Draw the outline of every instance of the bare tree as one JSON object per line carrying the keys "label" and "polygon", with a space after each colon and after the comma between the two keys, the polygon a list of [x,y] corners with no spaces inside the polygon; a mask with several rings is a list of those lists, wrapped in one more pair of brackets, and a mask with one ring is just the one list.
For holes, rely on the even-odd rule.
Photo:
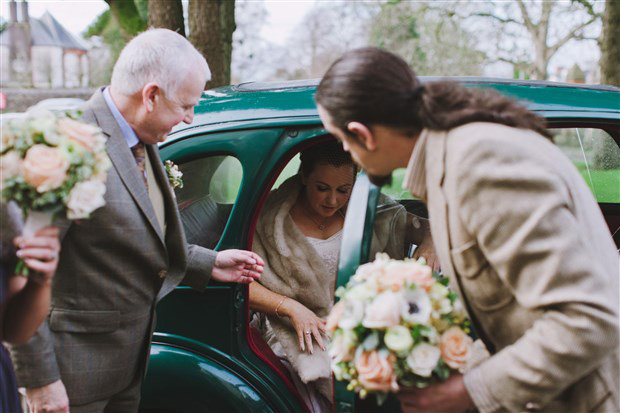
{"label": "bare tree", "polygon": [[[548,75],[548,66],[551,59],[564,45],[573,40],[597,40],[597,36],[587,35],[588,30],[596,23],[600,21],[601,15],[596,10],[597,4],[592,4],[587,0],[577,0],[570,2],[555,0],[548,0],[541,2],[527,2],[523,0],[516,0],[511,2],[477,4],[473,6],[484,9],[475,11],[470,15],[492,21],[497,25],[493,29],[502,35],[497,40],[497,59],[518,66],[522,66],[524,62],[531,61],[531,71],[530,76],[536,79],[546,79]],[[530,37],[529,50],[518,43],[524,32]],[[507,41],[506,36],[513,37]]]}
{"label": "bare tree", "polygon": [[454,12],[455,3],[439,3],[432,4],[402,1],[393,1],[383,5],[379,14],[375,17],[371,26],[370,40],[371,44],[397,53],[404,58],[419,75],[438,75],[445,76],[468,75],[481,75],[486,58],[486,54],[479,50],[475,34],[468,31],[464,19]]}
{"label": "bare tree", "polygon": [[207,1],[197,0],[191,0],[189,4],[189,40],[205,57],[210,67],[212,74],[212,79],[206,85],[207,89],[230,84],[230,73],[232,50],[232,35],[236,28],[234,11],[235,5],[235,0],[211,0]]}
{"label": "bare tree", "polygon": [[182,3],[181,0],[148,0],[148,26],[166,28],[175,31],[184,36],[185,36],[185,28]]}
{"label": "bare tree", "polygon": [[600,63],[601,69],[601,83],[603,83],[620,86],[620,1],[614,0],[606,0],[603,23],[602,54]]}

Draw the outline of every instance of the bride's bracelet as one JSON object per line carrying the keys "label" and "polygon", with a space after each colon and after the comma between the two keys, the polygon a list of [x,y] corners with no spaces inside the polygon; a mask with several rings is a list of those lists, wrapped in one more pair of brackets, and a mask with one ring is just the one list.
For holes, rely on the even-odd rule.
{"label": "bride's bracelet", "polygon": [[288,297],[284,296],[279,302],[275,309],[275,314],[279,317],[281,318],[282,317],[278,312],[279,309],[282,304]]}

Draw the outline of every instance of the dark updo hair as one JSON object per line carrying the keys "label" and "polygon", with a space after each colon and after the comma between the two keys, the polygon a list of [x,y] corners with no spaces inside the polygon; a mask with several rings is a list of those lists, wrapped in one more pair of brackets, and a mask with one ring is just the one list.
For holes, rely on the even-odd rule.
{"label": "dark updo hair", "polygon": [[347,123],[357,121],[367,125],[379,124],[402,129],[411,136],[415,136],[424,128],[439,130],[447,130],[472,122],[491,122],[524,129],[531,129],[548,138],[552,137],[546,129],[545,121],[515,101],[489,89],[467,88],[453,81],[430,82],[422,85],[413,71],[402,58],[385,50],[370,47],[353,50],[345,54],[333,63],[318,85],[315,100],[330,114],[333,124],[347,134]]}
{"label": "dark updo hair", "polygon": [[353,176],[355,176],[357,172],[357,168],[349,153],[344,150],[341,143],[335,140],[315,145],[301,152],[300,158],[301,162],[299,170],[301,172],[307,177],[311,174],[317,165],[330,165],[335,167],[339,167],[349,165],[353,168]]}

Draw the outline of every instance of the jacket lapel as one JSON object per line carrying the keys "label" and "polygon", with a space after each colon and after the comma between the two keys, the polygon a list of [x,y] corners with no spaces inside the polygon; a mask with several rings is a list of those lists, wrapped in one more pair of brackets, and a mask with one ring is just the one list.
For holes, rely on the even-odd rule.
{"label": "jacket lapel", "polygon": [[93,116],[96,122],[107,137],[106,147],[110,159],[121,180],[147,219],[153,230],[157,235],[161,242],[165,245],[164,236],[158,222],[151,202],[142,177],[141,177],[130,149],[127,144],[117,123],[105,102],[101,89],[93,97],[90,102]]}

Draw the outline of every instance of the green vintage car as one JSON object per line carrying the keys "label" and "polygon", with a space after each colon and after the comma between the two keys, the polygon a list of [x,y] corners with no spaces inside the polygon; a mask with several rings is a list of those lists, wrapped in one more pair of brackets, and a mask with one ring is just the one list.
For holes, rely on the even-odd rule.
{"label": "green vintage car", "polygon": [[[177,190],[177,198],[189,241],[215,249],[239,248],[251,249],[255,225],[269,191],[297,172],[300,150],[331,139],[322,126],[313,101],[317,80],[274,83],[247,83],[205,92],[198,106],[193,124],[179,126],[161,147],[161,156],[178,164],[184,173],[184,187]],[[163,300],[157,308],[158,320],[142,395],[141,412],[295,412],[306,410],[284,368],[257,332],[249,327],[248,290],[246,286],[213,282],[203,294],[182,285]],[[584,86],[531,81],[519,81],[479,78],[459,78],[468,87],[492,88],[522,101],[532,110],[546,118],[558,144],[579,169],[598,200],[616,244],[620,245],[620,88],[605,86]],[[337,283],[343,286],[359,264],[367,260],[379,191],[385,192],[419,215],[425,215],[425,207],[400,188],[404,170],[396,170],[392,186],[380,189],[370,184],[363,174],[357,179],[345,224]],[[362,411],[365,406],[337,382],[334,405],[339,412]],[[389,402],[384,408],[399,409]]]}

